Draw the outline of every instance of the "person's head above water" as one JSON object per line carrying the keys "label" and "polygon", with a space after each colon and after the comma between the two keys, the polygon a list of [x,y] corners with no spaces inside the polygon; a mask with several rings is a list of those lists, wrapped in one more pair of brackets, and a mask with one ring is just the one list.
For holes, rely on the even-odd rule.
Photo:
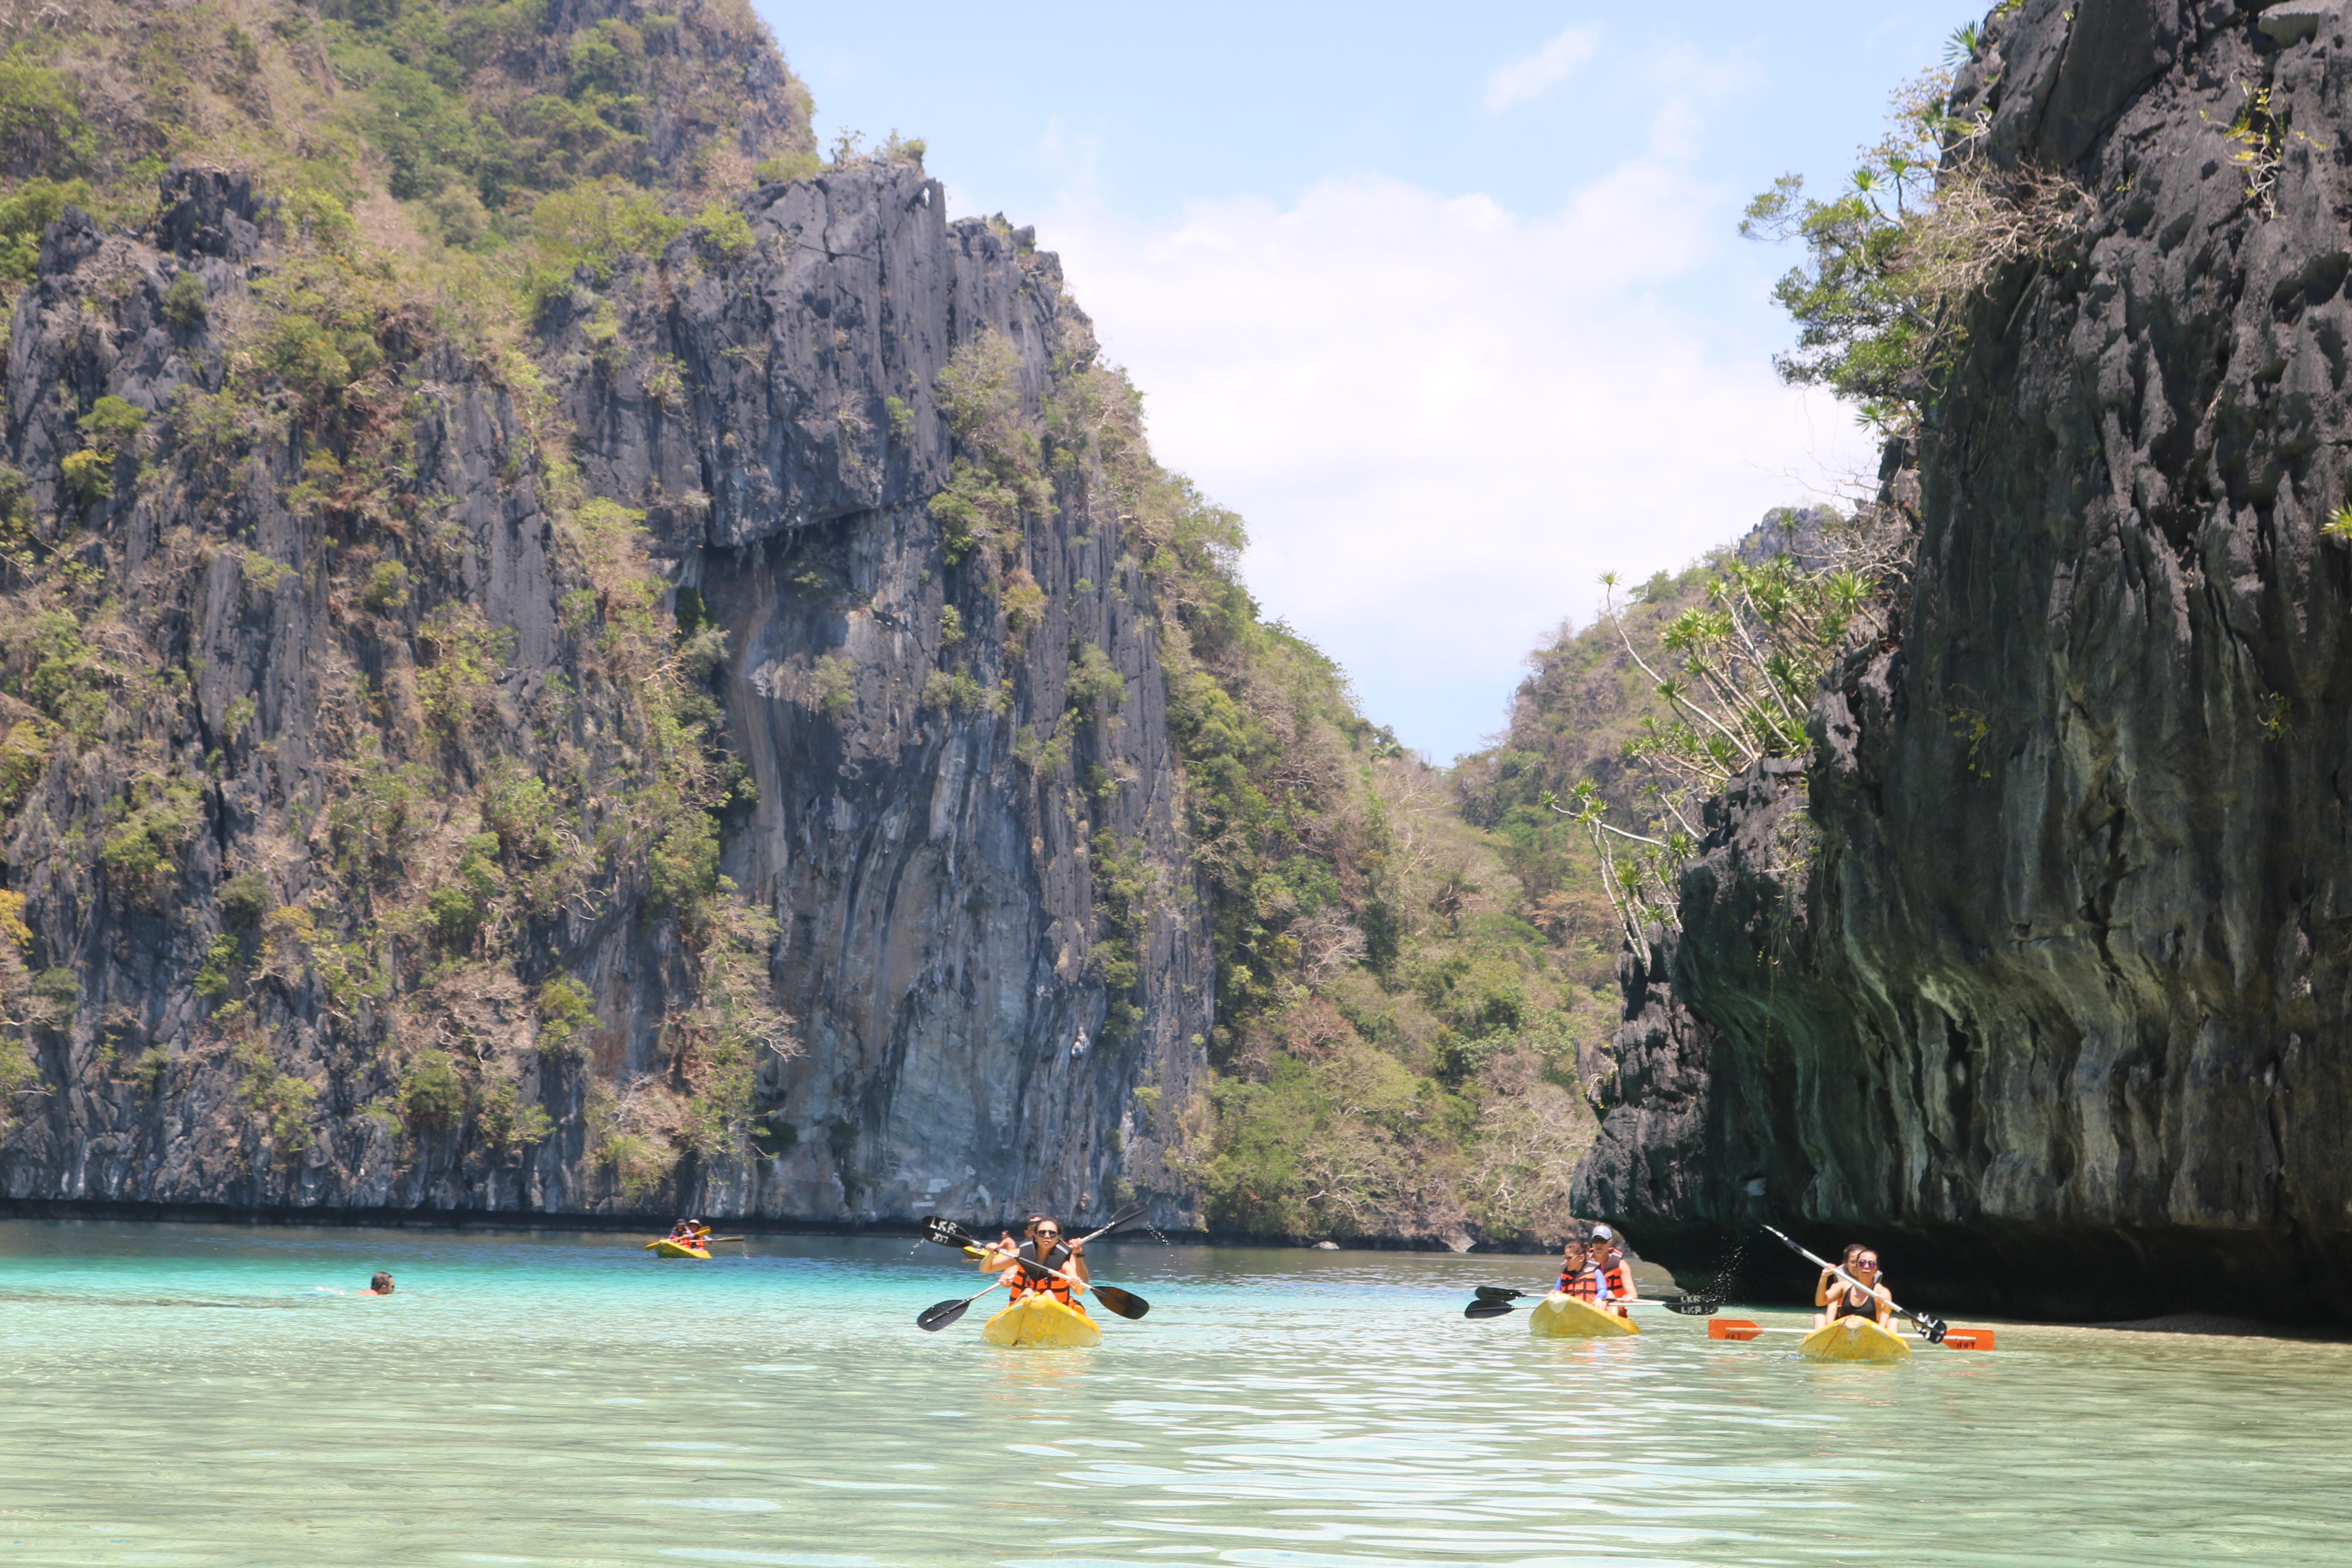
{"label": "person's head above water", "polygon": [[373,1276],[368,1289],[363,1294],[382,1296],[394,1293],[394,1288],[393,1278],[388,1272],[379,1271]]}

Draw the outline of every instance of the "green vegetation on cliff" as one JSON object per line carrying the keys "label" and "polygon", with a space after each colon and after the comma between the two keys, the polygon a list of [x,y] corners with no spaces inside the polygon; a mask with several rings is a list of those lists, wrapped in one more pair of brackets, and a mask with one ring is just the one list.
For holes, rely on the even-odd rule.
{"label": "green vegetation on cliff", "polygon": [[1463,821],[1448,781],[1361,715],[1339,668],[1282,624],[1265,620],[1236,574],[1244,524],[1150,458],[1133,390],[1113,374],[1098,374],[1099,447],[1159,595],[1171,731],[1180,748],[1196,862],[1208,879],[1218,976],[1213,1103],[1192,1146],[1190,1174],[1205,1188],[1211,1226],[1226,1233],[1524,1241],[1549,1233],[1565,1209],[1567,1185],[1592,1123],[1579,1079],[1580,1054],[1605,1040],[1616,1019],[1608,908],[1570,824],[1529,814],[1492,833]]}
{"label": "green vegetation on cliff", "polygon": [[[235,1065],[252,1162],[296,1160],[310,1138],[309,1055],[400,1139],[469,1134],[494,1163],[551,1135],[549,1110],[517,1097],[526,1060],[551,1102],[583,1083],[593,1158],[635,1199],[686,1155],[730,1152],[745,1133],[762,1055],[792,1045],[764,979],[774,929],[718,875],[719,837],[742,779],[709,683],[725,637],[676,621],[635,513],[583,490],[527,332],[537,276],[701,225],[722,248],[740,214],[704,205],[761,176],[810,168],[806,106],[747,8],[718,0],[553,35],[543,5],[362,0],[313,14],[288,5],[94,5],[21,33],[0,68],[0,276],[28,279],[43,227],[75,205],[117,223],[151,224],[166,164],[218,164],[252,173],[270,258],[241,289],[198,265],[171,276],[157,313],[198,376],[156,411],[63,384],[80,440],[50,474],[0,472],[0,752],[8,880],[17,888],[0,923],[0,1006],[26,1031],[0,1050],[1,1125],[77,1014],[79,953],[62,941],[110,904],[197,951],[195,1029],[149,1037],[153,1016],[111,1007],[100,1034],[110,1078],[152,1096],[217,1059]],[[558,597],[551,666],[521,668],[514,627],[488,618],[466,500],[419,483],[458,430],[491,444],[507,514],[547,518],[545,570]],[[635,906],[669,957],[660,1074],[611,1084],[585,1073],[605,1038],[596,995],[553,963],[566,928]],[[259,711],[273,686],[253,667],[220,668],[197,650],[237,645],[236,626],[274,626],[308,657],[301,713]],[[66,308],[120,332],[141,299],[130,264]],[[216,916],[181,899],[196,868],[218,881]]]}

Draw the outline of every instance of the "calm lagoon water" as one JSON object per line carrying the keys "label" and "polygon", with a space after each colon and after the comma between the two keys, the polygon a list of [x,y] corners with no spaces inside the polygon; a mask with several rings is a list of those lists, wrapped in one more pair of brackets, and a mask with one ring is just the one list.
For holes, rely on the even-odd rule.
{"label": "calm lagoon water", "polygon": [[[1924,1351],[1901,1367],[1812,1367],[1783,1334],[1744,1345],[1706,1340],[1703,1321],[1659,1315],[1638,1341],[1533,1342],[1521,1315],[1473,1324],[1458,1315],[1472,1283],[1529,1284],[1540,1259],[1121,1246],[1098,1251],[1097,1273],[1152,1300],[1143,1323],[1108,1319],[1093,1351],[996,1351],[978,1338],[987,1302],[941,1335],[915,1329],[919,1310],[980,1283],[944,1251],[900,1241],[764,1238],[712,1263],[657,1262],[625,1237],[0,1222],[0,1563],[19,1563],[1058,1565],[1213,1563],[1319,1568],[1406,1564],[2059,1564],[2352,1563],[2352,1346],[2006,1326],[1993,1354]],[[347,1298],[380,1267],[400,1280],[391,1300]]]}

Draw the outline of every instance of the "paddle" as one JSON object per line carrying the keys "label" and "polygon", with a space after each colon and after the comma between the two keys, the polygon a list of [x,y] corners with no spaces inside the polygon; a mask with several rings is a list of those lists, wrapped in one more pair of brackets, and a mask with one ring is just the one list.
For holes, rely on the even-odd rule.
{"label": "paddle", "polygon": [[[1762,1229],[1795,1252],[1853,1288],[1870,1292],[1870,1288],[1863,1285],[1837,1265],[1832,1264],[1806,1249],[1775,1228],[1767,1225]],[[1893,1302],[1891,1298],[1884,1298],[1893,1312],[1914,1322],[1930,1342],[1942,1344],[1948,1331],[1948,1325],[1940,1319],[1910,1311]]]}
{"label": "paddle", "polygon": [[918,1326],[928,1331],[936,1331],[955,1322],[964,1315],[971,1304],[992,1290],[1003,1287],[1001,1281],[992,1284],[971,1297],[961,1300],[949,1300],[935,1304],[918,1316]]}
{"label": "paddle", "polygon": [[[940,1245],[953,1247],[981,1247],[984,1251],[992,1250],[956,1223],[940,1216],[929,1216],[920,1223],[920,1231],[926,1239]],[[1136,1202],[1115,1213],[1107,1223],[1072,1244],[1074,1248],[1111,1232],[1132,1225],[1148,1215],[1148,1203]]]}
{"label": "paddle", "polygon": [[[1139,1320],[1149,1312],[1149,1303],[1140,1297],[1115,1287],[1076,1280],[1073,1276],[1036,1262],[1023,1265],[1089,1289],[1106,1309],[1126,1319]],[[940,1216],[930,1216],[922,1221],[919,1228],[926,1240],[958,1248],[981,1247],[983,1257],[992,1250],[956,1223]],[[1074,1247],[1140,1220],[1148,1212],[1148,1205],[1138,1202],[1118,1212],[1103,1226],[1078,1239]]]}
{"label": "paddle", "polygon": [[[1620,1299],[1612,1304],[1658,1306],[1684,1315],[1709,1316],[1719,1310],[1720,1301],[1710,1298],[1685,1295],[1675,1298],[1653,1299],[1633,1297]],[[1475,1289],[1476,1300],[1473,1305],[1500,1305],[1503,1312],[1512,1310],[1507,1303],[1523,1299],[1541,1299],[1547,1292],[1531,1292],[1482,1285]],[[1465,1309],[1465,1316],[1486,1318],[1502,1314],[1495,1311],[1470,1311]]]}

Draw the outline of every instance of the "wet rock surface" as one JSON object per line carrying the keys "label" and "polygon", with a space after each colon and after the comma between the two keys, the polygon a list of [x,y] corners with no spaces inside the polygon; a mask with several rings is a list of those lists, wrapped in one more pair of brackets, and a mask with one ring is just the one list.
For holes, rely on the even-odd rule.
{"label": "wet rock surface", "polygon": [[2033,0],[1988,29],[1955,94],[1956,112],[1986,111],[1995,160],[2067,169],[2095,199],[2083,237],[1998,280],[1968,313],[1964,349],[1919,440],[1915,598],[1899,640],[1842,668],[1817,709],[1811,783],[1750,777],[1717,805],[1706,851],[1682,881],[1683,931],[1633,965],[1602,1139],[1580,1174],[1580,1196],[1687,1273],[1773,1215],[1821,1247],[1860,1237],[1879,1245],[1908,1300],[2085,1318],[2138,1316],[2219,1289],[2273,1318],[2343,1318],[2352,1299],[2351,847],[2346,737],[2352,730],[2352,546],[2323,531],[2352,496],[2346,355],[2352,265],[2352,38],[2330,7],[2286,43],[2249,7],[2146,0]]}

